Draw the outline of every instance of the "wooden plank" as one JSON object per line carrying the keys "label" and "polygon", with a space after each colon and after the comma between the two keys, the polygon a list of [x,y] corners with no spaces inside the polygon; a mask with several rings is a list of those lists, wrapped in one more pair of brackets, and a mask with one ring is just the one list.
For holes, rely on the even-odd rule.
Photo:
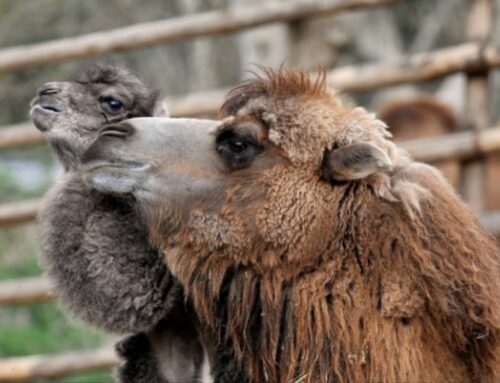
{"label": "wooden plank", "polygon": [[325,16],[354,9],[391,4],[401,0],[296,0],[292,1],[267,1],[254,5],[242,6],[196,14],[188,15],[165,20],[137,24],[121,28],[52,41],[9,48],[0,50],[0,73],[28,67],[96,56],[107,53],[147,47],[157,44],[177,42],[202,36],[222,35],[276,22],[284,22],[321,16]]}
{"label": "wooden plank", "polygon": [[41,202],[38,198],[33,200],[29,200],[18,202],[16,202],[0,205],[0,229],[14,226],[32,221],[36,218],[38,210],[41,206]]}
{"label": "wooden plank", "polygon": [[[474,132],[479,132],[487,129],[490,123],[489,118],[488,95],[488,68],[477,68],[467,73],[466,100],[466,111],[465,116],[467,128]],[[462,170],[462,183],[461,188],[462,194],[471,207],[477,212],[481,212],[485,210],[486,191],[486,171],[484,159],[479,158],[465,163]],[[466,30],[468,40],[480,44],[484,44],[490,36],[493,24],[493,4],[492,0],[469,0],[467,18],[467,26]]]}
{"label": "wooden plank", "polygon": [[332,70],[328,74],[328,83],[330,87],[350,92],[355,92],[373,90],[384,87],[409,83],[428,81],[459,72],[500,67],[500,48],[493,45],[486,45],[476,42],[472,42],[429,52],[403,56],[390,62],[348,66]]}
{"label": "wooden plank", "polygon": [[62,377],[90,371],[108,369],[113,367],[119,364],[119,360],[112,347],[100,348],[102,349],[73,352],[67,352],[63,354],[53,355],[38,355],[22,357],[0,359],[0,382],[16,382],[37,381],[41,379],[50,379]]}
{"label": "wooden plank", "polygon": [[450,134],[437,137],[409,140],[398,143],[402,147],[408,151],[414,159],[425,162],[430,162],[448,159],[465,160],[473,159],[491,152],[500,151],[500,126],[477,132],[468,131]]}
{"label": "wooden plank", "polygon": [[9,149],[38,144],[44,143],[45,139],[41,132],[38,131],[30,121],[6,126],[0,128],[0,149]]}
{"label": "wooden plank", "polygon": [[45,277],[32,277],[28,278],[17,279],[0,282],[0,307],[6,305],[47,301],[53,299],[52,286],[49,280]]}

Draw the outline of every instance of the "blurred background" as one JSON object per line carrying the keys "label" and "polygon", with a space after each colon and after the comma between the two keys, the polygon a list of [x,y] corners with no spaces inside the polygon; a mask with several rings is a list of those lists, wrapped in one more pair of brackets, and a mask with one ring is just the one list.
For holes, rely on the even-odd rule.
{"label": "blurred background", "polygon": [[[330,4],[351,3],[357,6],[339,13],[317,12],[306,18],[298,15],[249,29],[240,27],[232,33],[222,33],[224,22],[213,36],[180,37],[167,43],[161,40],[150,46],[90,56],[39,63],[9,64],[11,48],[130,26],[134,24],[184,17],[201,13],[232,9],[248,14],[272,3],[294,5],[299,1],[203,0],[0,0],[0,181],[0,359],[0,381],[6,381],[7,361],[30,365],[26,359],[9,359],[39,354],[62,355],[70,351],[93,350],[110,345],[114,339],[88,327],[64,314],[56,302],[50,299],[38,260],[37,227],[34,218],[41,197],[60,171],[49,150],[28,121],[29,102],[40,85],[50,80],[65,81],[74,79],[79,71],[98,59],[124,62],[161,90],[176,115],[213,115],[225,88],[246,77],[253,64],[293,67],[314,71],[320,66],[329,71],[329,84],[343,88],[350,99],[378,113],[391,127],[396,139],[401,140],[416,157],[437,164],[460,194],[470,202],[490,231],[500,234],[500,149],[498,132],[500,113],[500,74],[493,66],[500,66],[498,49],[491,64],[466,55],[461,59],[460,47],[469,42],[484,47],[500,43],[500,0],[309,1],[304,3]],[[111,382],[109,369],[72,375],[65,369],[52,373],[56,382]],[[424,52],[437,51],[436,64],[428,74],[419,75],[426,62]],[[45,381],[49,379],[27,373],[16,377],[20,381]],[[369,65],[375,72],[362,71],[362,65]],[[98,370],[104,366],[97,363],[88,368]],[[427,139],[444,135],[443,141]],[[223,17],[231,18],[231,13],[219,13]],[[55,361],[49,357],[45,360],[49,365]],[[360,3],[373,5],[364,8]]]}

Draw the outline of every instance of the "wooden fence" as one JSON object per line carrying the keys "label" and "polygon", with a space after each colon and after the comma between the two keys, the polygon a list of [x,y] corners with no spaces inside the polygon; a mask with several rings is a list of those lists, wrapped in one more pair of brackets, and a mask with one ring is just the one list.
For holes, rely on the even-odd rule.
{"label": "wooden fence", "polygon": [[[500,127],[491,128],[487,108],[487,78],[489,69],[500,67],[500,48],[489,42],[492,26],[492,0],[468,0],[470,8],[467,13],[467,43],[426,53],[404,56],[392,62],[348,66],[331,70],[327,75],[328,85],[347,92],[361,92],[404,83],[427,81],[460,72],[467,73],[467,130],[437,138],[407,141],[402,144],[417,160],[427,161],[454,158],[465,163],[465,197],[480,214],[481,221],[492,232],[500,235],[500,212],[484,212],[484,154],[500,150]],[[0,74],[27,67],[95,56],[106,53],[141,48],[155,44],[176,42],[203,36],[232,33],[262,25],[328,15],[360,8],[373,7],[395,3],[402,0],[293,0],[285,2],[263,2],[257,5],[243,6],[136,25],[82,36],[0,50]],[[51,355],[0,359],[0,382],[17,381],[59,377],[114,366],[119,362],[109,346],[99,350]],[[0,282],[0,306],[30,302],[45,301],[53,298],[50,283],[43,276]],[[194,116],[215,114],[223,99],[226,89],[191,94],[183,98],[167,100],[172,116]],[[43,143],[45,139],[29,122],[0,128],[0,149],[24,148]],[[40,205],[39,199],[0,205],[0,229],[33,221]]]}

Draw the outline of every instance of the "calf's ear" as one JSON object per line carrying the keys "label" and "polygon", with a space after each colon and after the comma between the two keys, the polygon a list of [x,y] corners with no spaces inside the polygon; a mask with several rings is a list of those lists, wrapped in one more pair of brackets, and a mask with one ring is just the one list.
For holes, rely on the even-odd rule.
{"label": "calf's ear", "polygon": [[383,150],[371,143],[357,143],[343,147],[326,151],[322,169],[324,177],[329,181],[344,181],[359,180],[367,177],[379,171],[391,168],[392,162],[388,155]]}
{"label": "calf's ear", "polygon": [[152,115],[155,117],[170,117],[170,113],[168,109],[167,103],[163,100],[161,100],[156,102]]}

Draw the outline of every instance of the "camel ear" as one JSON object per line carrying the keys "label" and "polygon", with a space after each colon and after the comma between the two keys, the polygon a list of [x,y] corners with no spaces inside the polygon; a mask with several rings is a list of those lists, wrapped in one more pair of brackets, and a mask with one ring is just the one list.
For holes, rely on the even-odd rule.
{"label": "camel ear", "polygon": [[158,100],[154,107],[153,114],[154,117],[170,117],[170,114],[168,109],[167,104],[164,100],[160,100],[159,102]]}
{"label": "camel ear", "polygon": [[365,178],[378,171],[387,169],[391,167],[392,161],[384,151],[378,147],[370,143],[358,143],[337,149],[333,149],[326,152],[323,167],[324,176],[330,181],[344,181],[359,180]]}

